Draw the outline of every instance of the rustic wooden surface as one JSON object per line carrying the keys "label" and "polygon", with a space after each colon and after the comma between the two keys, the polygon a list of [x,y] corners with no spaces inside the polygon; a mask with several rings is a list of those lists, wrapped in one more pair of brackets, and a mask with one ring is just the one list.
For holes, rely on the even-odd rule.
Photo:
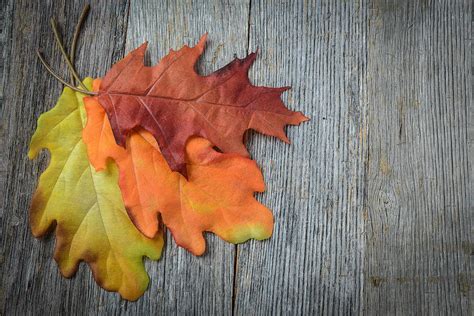
{"label": "rustic wooden surface", "polygon": [[283,98],[290,108],[304,111],[313,120],[288,130],[292,146],[252,132],[247,139],[252,154],[263,170],[268,190],[257,197],[275,212],[274,236],[265,242],[251,241],[235,247],[207,234],[208,252],[202,257],[194,257],[168,240],[160,262],[145,262],[152,281],[148,291],[136,302],[127,302],[99,288],[84,264],[70,281],[61,277],[51,256],[55,237],[38,240],[32,237],[27,224],[29,202],[37,180],[47,161],[46,153],[34,162],[26,158],[28,143],[39,115],[52,107],[62,88],[45,71],[32,53],[41,46],[52,64],[63,74],[67,73],[49,29],[49,17],[56,16],[66,43],[71,41],[74,25],[85,1],[0,0],[0,138],[1,272],[0,309],[2,314],[209,314],[213,315],[294,314],[434,314],[473,315],[474,309],[474,115],[472,76],[472,3],[468,0],[415,0],[219,1],[92,1],[92,10],[81,37],[76,65],[83,76],[102,76],[112,63],[145,40],[149,41],[149,61],[154,63],[170,49],[195,43],[204,32],[210,32],[207,50],[199,65],[203,74],[225,65],[229,60],[260,48],[260,55],[251,71],[252,81],[259,85],[294,86]]}

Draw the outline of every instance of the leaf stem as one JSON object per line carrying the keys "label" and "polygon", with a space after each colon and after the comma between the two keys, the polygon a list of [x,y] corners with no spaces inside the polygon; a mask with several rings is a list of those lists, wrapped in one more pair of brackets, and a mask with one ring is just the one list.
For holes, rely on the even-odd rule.
{"label": "leaf stem", "polygon": [[[75,87],[67,82],[54,72],[47,62],[46,62],[41,53],[38,49],[36,52],[41,62],[49,73],[59,81],[66,86],[77,92],[92,96],[98,95],[97,93],[86,90],[83,90]],[[85,87],[83,84],[81,85]]]}
{"label": "leaf stem", "polygon": [[87,88],[82,82],[75,70],[65,50],[58,32],[55,21],[52,17],[50,23],[57,43],[63,56],[66,61],[67,65],[68,65],[73,77],[78,81],[80,86],[85,90],[87,90]]}
{"label": "leaf stem", "polygon": [[[70,53],[70,60],[72,65],[74,65],[75,57],[76,46],[82,25],[85,20],[87,17],[90,7],[89,3],[88,5],[87,3],[84,7],[77,24],[75,30],[72,42]],[[71,82],[75,85],[76,84],[75,79],[72,73],[71,72],[70,77]]]}

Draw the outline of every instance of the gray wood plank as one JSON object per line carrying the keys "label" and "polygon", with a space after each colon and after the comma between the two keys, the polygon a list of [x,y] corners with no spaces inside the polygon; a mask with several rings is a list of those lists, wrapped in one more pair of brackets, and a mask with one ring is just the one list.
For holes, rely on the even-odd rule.
{"label": "gray wood plank", "polygon": [[272,209],[275,216],[275,226],[272,238],[265,242],[251,242],[238,246],[235,310],[237,315],[256,314],[262,315],[279,314],[307,315],[330,314],[355,314],[361,310],[362,264],[364,242],[363,201],[365,147],[366,142],[364,90],[365,56],[365,9],[363,1],[251,1],[250,51],[259,47],[261,52],[251,72],[253,81],[260,85],[281,86],[290,85],[294,87],[283,97],[290,108],[301,110],[313,120],[288,130],[291,145],[260,135],[252,135],[250,142],[252,154],[262,168],[268,191],[259,196],[260,200]]}
{"label": "gray wood plank", "polygon": [[[367,243],[365,251],[365,285],[364,290],[365,312],[372,315],[387,314],[413,315],[417,314],[472,315],[473,291],[473,203],[472,177],[472,148],[468,149],[468,118],[468,106],[472,114],[472,59],[469,55],[472,38],[472,1],[371,1],[368,36],[368,75],[367,79],[369,136],[369,157],[367,173]],[[467,163],[471,159],[471,170]]]}
{"label": "gray wood plank", "polygon": [[[194,45],[205,32],[209,33],[206,51],[200,62],[199,69],[200,73],[208,73],[225,65],[232,60],[235,54],[241,57],[245,55],[247,49],[248,1],[149,1],[131,1],[126,48],[127,53],[147,40],[149,41],[149,58],[152,65],[169,52],[169,48],[178,49],[185,44]],[[163,267],[165,275],[156,275],[152,272],[154,281],[148,294],[137,304],[128,304],[127,312],[134,314],[193,314],[214,315],[231,314],[233,286],[234,257],[235,247],[222,241],[213,235],[207,235],[207,251],[203,257],[196,257],[176,245],[168,232],[165,251],[158,265]]]}
{"label": "gray wood plank", "polygon": [[473,313],[474,213],[474,111],[472,79],[472,4],[469,0],[395,1],[388,0],[322,1],[151,1],[92,1],[92,11],[79,43],[78,69],[82,75],[102,76],[112,63],[145,40],[149,41],[149,59],[154,63],[170,49],[196,43],[202,33],[209,31],[209,45],[199,67],[204,74],[225,65],[236,53],[239,57],[260,47],[260,54],[250,73],[255,84],[273,86],[293,85],[283,97],[291,109],[302,110],[314,120],[288,129],[291,145],[254,133],[248,136],[251,153],[262,168],[268,189],[257,197],[275,212],[275,235],[266,242],[252,241],[238,246],[228,245],[214,236],[208,236],[208,252],[198,259],[175,245],[170,235],[161,261],[145,263],[152,279],[149,290],[137,302],[129,303],[99,288],[83,264],[73,280],[63,279],[51,257],[55,239],[34,240],[28,228],[28,207],[36,182],[47,161],[46,155],[31,163],[26,156],[29,141],[39,114],[51,108],[62,87],[44,71],[32,52],[41,46],[55,68],[65,75],[66,68],[56,48],[49,27],[49,16],[57,17],[68,43],[84,1],[25,1],[1,0],[0,17],[0,142],[1,268],[0,310],[2,314],[46,313],[111,314],[326,314],[449,314],[468,315]]}
{"label": "gray wood plank", "polygon": [[13,2],[12,0],[2,0],[0,7],[0,150],[0,215],[3,219],[3,200],[6,183],[7,171],[7,157],[5,147],[6,149],[7,135],[5,129],[6,129],[4,117],[4,89],[7,82],[10,63],[11,41],[12,22]]}
{"label": "gray wood plank", "polygon": [[[49,27],[49,18],[53,16],[57,19],[66,42],[70,42],[76,22],[86,1],[14,1],[9,2],[13,5],[10,18],[11,27],[7,40],[10,51],[4,89],[4,106],[2,110],[2,122],[7,138],[6,153],[7,176],[2,216],[1,290],[0,307],[2,314],[57,314],[101,312],[109,307],[123,304],[116,293],[109,293],[99,288],[95,283],[88,268],[82,263],[75,279],[67,280],[61,276],[52,257],[54,242],[53,235],[43,240],[36,240],[31,234],[28,223],[28,212],[31,196],[41,172],[46,167],[47,157],[44,153],[40,159],[32,162],[27,159],[28,145],[39,115],[53,107],[63,87],[47,73],[34,54],[36,48],[41,47],[51,64],[65,77],[66,71],[65,64],[62,60]],[[81,74],[93,76],[102,75],[110,67],[112,60],[123,54],[128,4],[122,1],[90,1],[93,9],[81,38],[77,60]]]}

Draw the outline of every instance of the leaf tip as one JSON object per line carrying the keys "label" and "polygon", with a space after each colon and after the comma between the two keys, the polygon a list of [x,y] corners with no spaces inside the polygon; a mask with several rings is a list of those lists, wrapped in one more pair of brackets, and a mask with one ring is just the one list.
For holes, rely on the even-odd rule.
{"label": "leaf tip", "polygon": [[205,32],[201,37],[196,46],[196,48],[197,48],[202,52],[205,46],[207,40],[208,34],[208,32]]}
{"label": "leaf tip", "polygon": [[135,55],[139,57],[144,57],[146,51],[148,46],[148,41],[146,41],[143,43],[137,48],[133,51],[132,52],[131,54]]}
{"label": "leaf tip", "polygon": [[312,119],[309,117],[304,115],[303,113],[299,111],[299,112],[296,113],[299,115],[299,123],[303,123],[304,122],[309,121]]}
{"label": "leaf tip", "polygon": [[281,140],[287,144],[291,144],[291,142],[287,136],[285,135],[281,137]]}
{"label": "leaf tip", "polygon": [[27,155],[29,159],[30,160],[34,160],[36,157],[38,153],[37,150],[33,149],[34,148],[30,148],[27,154]]}
{"label": "leaf tip", "polygon": [[240,60],[241,65],[243,66],[243,70],[248,71],[253,63],[255,62],[257,56],[257,52],[253,52],[248,55],[242,60]]}

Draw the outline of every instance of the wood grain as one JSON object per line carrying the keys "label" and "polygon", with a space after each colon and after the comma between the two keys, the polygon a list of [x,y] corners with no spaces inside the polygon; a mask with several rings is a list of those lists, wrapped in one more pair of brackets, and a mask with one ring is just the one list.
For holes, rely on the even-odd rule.
{"label": "wood grain", "polygon": [[13,1],[9,0],[1,0],[0,13],[0,115],[0,146],[2,150],[0,150],[0,215],[3,219],[3,202],[5,190],[7,173],[7,151],[3,149],[7,147],[7,141],[5,121],[3,118],[4,108],[4,92],[7,81],[7,73],[9,72],[11,47],[11,36],[12,28],[11,17],[13,10]]}
{"label": "wood grain", "polygon": [[[4,106],[2,110],[2,126],[6,134],[7,174],[2,216],[1,309],[5,315],[30,313],[37,314],[52,314],[100,312],[111,306],[115,308],[123,303],[115,293],[109,293],[100,289],[95,283],[88,268],[82,264],[75,278],[68,280],[62,277],[52,257],[54,242],[53,235],[41,241],[36,239],[31,235],[28,223],[28,212],[31,196],[36,186],[37,180],[47,163],[47,155],[43,154],[39,160],[29,161],[27,157],[28,144],[40,114],[52,108],[62,89],[61,85],[46,72],[34,53],[37,48],[42,48],[49,61],[57,71],[66,77],[66,67],[55,44],[53,35],[49,27],[49,18],[54,16],[59,24],[66,44],[71,41],[75,25],[86,1],[16,1],[10,1],[12,13],[8,18],[12,24],[6,41],[10,41],[8,65],[4,89]],[[82,75],[96,76],[104,74],[111,64],[113,60],[123,55],[127,18],[128,2],[98,1],[92,1],[93,10],[84,29],[78,49],[77,63],[78,69]]]}
{"label": "wood grain", "polygon": [[268,191],[260,196],[261,201],[272,209],[275,216],[274,235],[266,242],[251,242],[238,246],[238,255],[235,310],[237,314],[284,314],[305,315],[357,313],[361,308],[363,240],[363,202],[365,134],[364,72],[365,62],[365,8],[363,3],[332,1],[283,2],[279,1],[252,1],[250,20],[250,51],[260,47],[260,56],[252,70],[252,78],[258,85],[283,86],[289,85],[293,87],[284,98],[290,108],[301,110],[313,119],[309,122],[288,129],[291,145],[260,135],[253,135],[250,139],[252,155],[262,167]]}
{"label": "wood grain", "polygon": [[283,96],[290,109],[301,110],[313,120],[288,129],[291,145],[251,132],[247,137],[252,157],[257,160],[264,174],[268,190],[257,198],[273,210],[275,217],[274,237],[264,242],[252,241],[234,247],[211,235],[207,235],[208,252],[198,258],[177,247],[168,233],[165,252],[159,262],[145,262],[152,281],[146,294],[136,302],[127,302],[99,288],[84,264],[72,280],[62,278],[52,257],[54,236],[41,240],[33,239],[28,226],[28,210],[32,192],[48,158],[45,153],[38,161],[28,161],[26,151],[39,114],[51,108],[62,87],[47,74],[32,53],[41,46],[53,67],[66,77],[66,69],[49,30],[49,17],[56,16],[67,44],[85,1],[0,0],[0,142],[1,268],[0,314],[149,314],[270,315],[362,314],[373,315],[437,314],[472,315],[474,300],[474,111],[472,77],[472,3],[468,0],[352,0],[315,0],[279,1],[275,0],[91,1],[92,11],[81,36],[76,65],[83,76],[103,76],[112,63],[146,40],[150,41],[147,62],[154,63],[171,49],[195,43],[204,32],[209,32],[209,42],[198,69],[204,74],[221,67],[236,55],[241,57],[259,47],[259,56],[251,71],[251,80],[258,85],[294,87]]}
{"label": "wood grain", "polygon": [[366,313],[466,315],[472,312],[472,285],[473,213],[472,204],[474,191],[469,189],[469,165],[467,129],[468,125],[467,106],[472,107],[472,78],[469,74],[472,65],[469,53],[469,44],[471,31],[471,1],[372,1],[369,10],[367,85],[369,134],[369,157],[367,173],[367,205],[368,217],[366,222],[367,240],[364,263],[365,275],[364,297]]}

